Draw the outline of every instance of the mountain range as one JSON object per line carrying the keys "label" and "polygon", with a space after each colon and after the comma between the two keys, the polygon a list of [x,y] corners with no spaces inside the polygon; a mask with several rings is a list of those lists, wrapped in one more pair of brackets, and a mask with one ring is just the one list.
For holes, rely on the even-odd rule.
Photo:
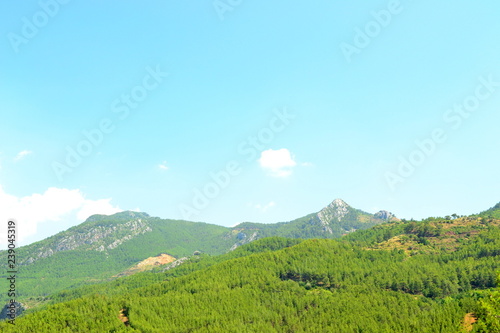
{"label": "mountain range", "polygon": [[[295,281],[308,290],[322,290],[325,285],[334,285],[329,277],[327,283],[312,269],[310,277],[304,279],[299,259],[318,260],[317,266],[325,265],[313,250],[315,243],[303,242],[303,239],[341,239],[335,243],[321,243],[328,248],[347,243],[363,256],[375,251],[397,254],[415,261],[425,257],[433,262],[435,256],[458,256],[441,260],[462,260],[463,253],[478,259],[477,269],[468,268],[457,276],[456,288],[441,281],[439,286],[425,286],[426,281],[405,286],[391,285],[389,289],[406,292],[411,289],[413,294],[433,298],[450,296],[462,291],[495,286],[495,271],[500,265],[496,259],[500,252],[499,247],[500,203],[484,212],[467,217],[449,216],[442,218],[429,218],[419,222],[400,220],[388,211],[382,211],[372,214],[353,208],[339,198],[320,211],[289,222],[263,224],[246,222],[230,228],[204,223],[162,219],[143,213],[127,211],[108,216],[95,214],[81,224],[44,240],[19,248],[18,300],[27,311],[35,315],[51,304],[69,302],[94,293],[116,295],[177,277],[188,276],[203,271],[209,278],[213,266],[230,265],[233,260],[259,253],[293,248],[295,252],[280,252],[289,263],[301,272],[268,267],[284,280]],[[334,254],[325,249],[325,260]],[[358,269],[347,264],[346,270]],[[331,250],[342,254],[344,250]],[[1,301],[7,302],[3,294]]]}
{"label": "mountain range", "polygon": [[336,238],[359,229],[365,229],[384,222],[399,220],[390,213],[385,211],[371,214],[353,208],[339,198],[320,211],[292,221],[273,224],[242,223],[232,228],[204,223],[163,219],[150,216],[146,213],[127,211],[108,216],[104,215],[93,215],[83,223],[46,239],[18,249],[18,263],[23,272],[18,279],[22,297],[38,297],[85,283],[102,281],[119,274],[145,259],[165,254],[178,258],[188,256],[197,251],[213,255],[225,253],[257,239],[274,236],[294,238]]}

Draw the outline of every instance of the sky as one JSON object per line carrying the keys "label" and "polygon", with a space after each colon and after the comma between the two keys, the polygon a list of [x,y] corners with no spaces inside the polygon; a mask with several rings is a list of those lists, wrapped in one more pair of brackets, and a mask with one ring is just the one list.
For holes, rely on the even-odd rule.
{"label": "sky", "polygon": [[472,2],[398,1],[247,1],[243,0],[171,1],[26,0],[0,2],[0,220],[16,219],[19,245],[29,244],[80,223],[93,214],[111,214],[124,210],[142,211],[155,216],[232,226],[245,221],[268,223],[288,221],[316,212],[337,198],[372,214],[384,208],[402,218],[473,214],[487,209],[500,201],[499,155],[500,93],[500,3],[493,1]]}

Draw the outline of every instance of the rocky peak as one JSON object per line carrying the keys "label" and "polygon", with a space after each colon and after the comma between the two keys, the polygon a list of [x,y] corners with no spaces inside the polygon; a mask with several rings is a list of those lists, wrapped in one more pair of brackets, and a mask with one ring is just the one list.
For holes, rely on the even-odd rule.
{"label": "rocky peak", "polygon": [[335,220],[339,223],[349,212],[350,206],[345,202],[341,199],[335,199],[333,202],[319,212],[317,215],[323,226],[328,225],[331,221]]}
{"label": "rocky peak", "polygon": [[346,202],[339,198],[335,199],[330,205],[331,206],[349,206]]}
{"label": "rocky peak", "polygon": [[396,216],[390,212],[383,210],[380,211],[374,214],[374,217],[380,219],[385,220],[389,220],[396,219]]}

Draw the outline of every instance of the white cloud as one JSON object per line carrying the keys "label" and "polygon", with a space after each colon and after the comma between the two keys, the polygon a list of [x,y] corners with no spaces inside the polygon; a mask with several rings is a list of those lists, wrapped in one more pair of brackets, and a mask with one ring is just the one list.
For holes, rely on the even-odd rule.
{"label": "white cloud", "polygon": [[162,170],[166,170],[165,171],[169,170],[169,166],[168,168],[167,163],[168,162],[164,161],[162,163],[158,165],[158,168]]}
{"label": "white cloud", "polygon": [[95,214],[100,214],[109,215],[122,211],[118,207],[114,207],[110,202],[111,200],[109,197],[108,199],[90,200],[85,200],[78,210],[76,214],[77,218],[81,221],[85,221],[89,217]]}
{"label": "white cloud", "polygon": [[294,160],[289,150],[287,149],[282,149],[276,150],[270,149],[262,152],[259,161],[261,167],[269,171],[271,176],[278,177],[287,177],[291,175],[293,171],[292,170],[297,164]]}
{"label": "white cloud", "polygon": [[276,203],[273,201],[272,201],[267,204],[263,205],[259,204],[254,205],[253,207],[258,210],[262,212],[263,213],[267,212],[271,208],[276,206]]}
{"label": "white cloud", "polygon": [[24,245],[23,240],[30,238],[36,238],[38,224],[42,223],[55,232],[63,230],[57,226],[67,226],[66,220],[73,220],[77,223],[81,223],[93,214],[104,214],[108,215],[121,211],[120,207],[115,207],[110,203],[111,199],[104,199],[94,200],[86,199],[83,193],[79,189],[73,190],[58,188],[49,188],[42,194],[37,193],[24,197],[17,197],[4,192],[0,184],[0,221],[2,221],[0,228],[5,230],[0,230],[0,245],[6,244],[6,238],[4,235],[6,232],[5,223],[9,219],[15,219],[18,223],[19,227],[18,232],[18,241],[20,245]]}
{"label": "white cloud", "polygon": [[14,159],[15,162],[16,160],[16,162],[20,160],[33,153],[33,152],[28,150],[24,150],[20,152],[19,152]]}

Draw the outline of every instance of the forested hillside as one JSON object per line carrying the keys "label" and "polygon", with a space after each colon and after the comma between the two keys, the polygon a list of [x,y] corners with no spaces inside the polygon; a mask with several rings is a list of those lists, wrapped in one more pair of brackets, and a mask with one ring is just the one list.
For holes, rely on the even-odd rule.
{"label": "forested hillside", "polygon": [[350,234],[338,240],[321,239],[295,240],[280,238],[265,238],[242,246],[232,252],[219,256],[197,253],[176,267],[165,267],[108,282],[65,291],[49,297],[45,306],[18,319],[14,328],[5,323],[0,325],[3,332],[240,332],[499,332],[499,303],[497,278],[500,267],[500,219],[480,216],[432,218],[421,221],[394,221]]}
{"label": "forested hillside", "polygon": [[[24,303],[43,298],[58,291],[86,284],[98,283],[106,281],[122,274],[145,259],[162,254],[172,256],[178,259],[192,255],[195,251],[213,255],[226,253],[257,239],[273,236],[296,238],[336,238],[354,230],[363,229],[395,219],[391,214],[369,214],[351,207],[341,200],[337,199],[319,212],[288,222],[272,224],[245,223],[232,228],[204,223],[163,219],[136,212],[122,212],[110,216],[100,215],[91,216],[86,222],[44,240],[18,249],[17,257],[19,266],[22,271],[17,281],[19,289],[18,300]],[[7,294],[1,293],[0,300],[3,304],[7,299]],[[2,262],[0,268],[5,272],[6,262]],[[33,306],[38,302],[32,301],[28,306]],[[0,255],[4,255],[6,251],[0,251]]]}
{"label": "forested hillside", "polygon": [[[94,216],[82,224],[44,240],[18,249],[17,255],[20,272],[18,282],[20,300],[45,296],[66,288],[86,283],[94,283],[104,281],[149,257],[165,253],[178,257],[189,255],[198,250],[215,254],[225,253],[236,241],[236,236],[229,234],[227,228],[209,224],[153,218],[144,213],[126,212],[108,216]],[[0,300],[5,301],[6,295],[1,293]],[[6,271],[3,265],[1,271]]]}
{"label": "forested hillside", "polygon": [[500,202],[493,207],[479,214],[479,216],[491,219],[491,218],[500,219]]}
{"label": "forested hillside", "polygon": [[354,231],[368,228],[385,222],[400,221],[392,213],[385,211],[381,211],[374,214],[370,214],[358,209],[353,208],[341,199],[336,199],[329,205],[317,213],[311,214],[293,221],[273,224],[243,223],[236,226],[234,230],[253,231],[261,238],[276,236],[294,238],[337,238]]}

